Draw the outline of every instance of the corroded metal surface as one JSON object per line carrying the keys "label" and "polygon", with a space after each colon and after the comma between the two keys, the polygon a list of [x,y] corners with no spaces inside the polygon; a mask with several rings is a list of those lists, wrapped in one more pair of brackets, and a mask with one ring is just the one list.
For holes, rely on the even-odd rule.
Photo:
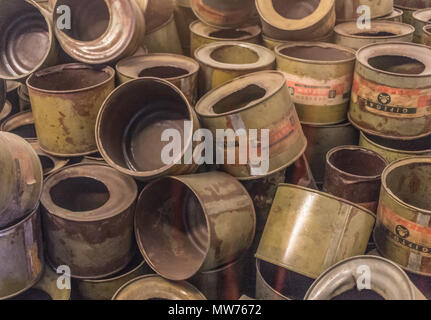
{"label": "corroded metal surface", "polygon": [[25,112],[20,112],[11,116],[4,120],[0,127],[1,131],[9,132],[17,135],[29,141],[33,141],[37,139],[36,131],[34,124],[34,119],[33,115],[31,111],[23,111]]}
{"label": "corroded metal surface", "polygon": [[146,34],[142,43],[143,46],[147,49],[149,53],[162,53],[183,54],[183,52],[177,28],[173,15],[171,15],[170,19],[165,23],[154,30]]}
{"label": "corroded metal surface", "polygon": [[358,6],[368,6],[370,9],[371,18],[373,19],[381,17],[388,15],[393,11],[393,7],[394,1],[392,0],[374,1],[376,0],[336,0],[336,10],[337,22],[352,21],[357,19],[361,14],[361,12],[358,12]]}

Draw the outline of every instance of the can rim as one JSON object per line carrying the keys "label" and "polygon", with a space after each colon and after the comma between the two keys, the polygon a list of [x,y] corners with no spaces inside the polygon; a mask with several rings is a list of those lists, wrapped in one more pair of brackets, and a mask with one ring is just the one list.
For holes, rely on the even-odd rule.
{"label": "can rim", "polygon": [[[192,35],[195,35],[207,39],[218,41],[224,40],[233,41],[237,40],[238,41],[243,41],[250,40],[259,36],[262,32],[260,27],[258,24],[247,26],[235,28],[236,27],[231,27],[226,29],[212,26],[206,24],[199,20],[195,20],[189,25],[189,29]],[[230,30],[228,29],[233,29],[236,31],[244,31],[249,33],[251,35],[247,35],[233,39],[229,38],[219,38],[208,35],[213,32],[225,30]],[[213,29],[206,32],[201,32],[200,28]]]}
{"label": "can rim", "polygon": [[[260,269],[261,265],[261,261],[272,264],[269,262],[267,262],[258,258],[255,258],[256,276],[260,279],[264,286],[278,296],[286,300],[292,300],[292,299],[284,295],[280,292],[278,291],[269,284],[263,276]],[[286,271],[287,271],[289,272],[290,271],[286,269]]]}
{"label": "can rim", "polygon": [[[399,22],[394,21],[376,20],[372,20],[371,23],[371,28],[374,25],[381,26],[383,27],[384,25],[391,26],[391,25],[395,26],[399,26],[401,31],[399,34],[395,34],[391,36],[360,36],[353,34],[348,33],[343,30],[343,27],[350,25],[356,25],[356,22],[346,22],[339,24],[334,27],[334,31],[336,35],[356,39],[395,39],[400,38],[411,35],[415,32],[415,28],[411,25]],[[382,29],[381,31],[386,31]],[[408,33],[407,31],[408,28]]]}
{"label": "can rim", "polygon": [[[412,16],[415,21],[416,22],[420,22],[428,24],[430,23],[429,19],[431,19],[431,8],[425,8],[423,9],[417,10],[414,12],[413,12]],[[429,13],[429,15],[428,20],[423,20],[427,18],[424,18],[420,16],[424,13]]]}
{"label": "can rim", "polygon": [[360,132],[360,136],[368,143],[380,149],[391,152],[395,153],[406,154],[406,158],[409,155],[423,155],[421,154],[431,153],[431,149],[419,150],[412,151],[404,150],[400,150],[387,147],[379,144],[370,139],[367,135],[368,133],[361,131]]}

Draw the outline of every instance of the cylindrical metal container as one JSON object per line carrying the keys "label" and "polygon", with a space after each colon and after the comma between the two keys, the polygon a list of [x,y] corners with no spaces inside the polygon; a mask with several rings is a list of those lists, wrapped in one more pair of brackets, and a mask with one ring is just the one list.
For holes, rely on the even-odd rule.
{"label": "cylindrical metal container", "polygon": [[0,259],[1,263],[0,274],[0,300],[10,298],[19,294],[32,287],[40,279],[43,274],[44,266],[42,236],[40,221],[39,210],[35,209],[30,215],[16,224],[4,229],[0,230]]}
{"label": "cylindrical metal container", "polygon": [[191,5],[195,14],[201,21],[210,26],[222,28],[230,28],[242,26],[248,23],[255,12],[254,0],[241,0],[237,1],[227,0],[191,0]]}
{"label": "cylindrical metal container", "polygon": [[42,169],[44,177],[45,177],[53,173],[66,166],[67,166],[71,159],[67,159],[55,157],[50,155],[46,153],[41,149],[37,140],[32,140],[34,141],[29,141],[32,147],[36,152],[38,156],[42,166]]}
{"label": "cylindrical metal container", "polygon": [[[306,148],[307,142],[302,130],[295,108],[291,100],[284,75],[276,71],[262,71],[236,78],[213,90],[203,97],[197,104],[195,108],[204,126],[211,131],[215,141],[215,151],[219,158],[225,159],[221,164],[222,169],[241,180],[252,180],[278,171],[289,166],[302,156]],[[227,144],[224,138],[220,136],[220,131],[235,131],[237,135],[233,137],[227,133]]]}
{"label": "cylindrical metal container", "polygon": [[356,20],[364,13],[362,11],[358,12],[358,8],[361,6],[365,6],[370,9],[371,19],[382,17],[389,15],[393,10],[393,5],[394,1],[392,0],[374,1],[376,0],[336,0],[336,11],[337,23]]}
{"label": "cylindrical metal container", "polygon": [[80,0],[55,0],[54,8],[64,5],[70,7],[71,20],[72,22],[70,27],[64,26],[64,22],[63,11],[54,9],[51,15],[51,20],[56,21],[54,29],[56,37],[63,49],[69,56],[78,61],[90,64],[106,64],[114,62],[120,59],[134,54],[140,47],[145,34],[145,25],[143,7],[148,1],[142,0],[92,0],[88,2]]}
{"label": "cylindrical metal container", "polygon": [[140,254],[135,256],[131,263],[124,269],[113,276],[96,280],[76,280],[76,287],[80,298],[87,300],[111,300],[114,295],[118,290],[118,289],[131,280],[146,274],[153,273],[143,259]]}
{"label": "cylindrical metal container", "polygon": [[196,288],[187,282],[183,281],[176,282],[167,280],[157,275],[145,275],[131,280],[122,286],[115,294],[111,300],[206,300],[206,297]]}
{"label": "cylindrical metal container", "polygon": [[377,248],[382,255],[400,265],[408,271],[422,275],[431,276],[431,207],[429,193],[431,182],[431,157],[416,157],[398,160],[389,165],[382,174],[382,185],[376,227],[374,233],[374,237]]}
{"label": "cylindrical metal container", "polygon": [[421,42],[426,45],[429,46],[431,46],[431,25],[428,25],[423,28],[423,31],[422,38]]}
{"label": "cylindrical metal container", "polygon": [[151,54],[147,55],[135,56],[121,60],[116,66],[118,81],[121,84],[140,77],[153,77],[162,78],[177,86],[185,95],[190,103],[193,105],[197,102],[198,84],[198,78],[199,64],[193,59],[181,55],[165,54]]}
{"label": "cylindrical metal container", "polygon": [[415,27],[415,31],[413,41],[417,43],[422,43],[423,29],[425,26],[431,24],[431,8],[426,8],[428,9],[417,10],[419,11],[414,12],[412,16],[413,18],[413,26]]}
{"label": "cylindrical metal container", "polygon": [[335,24],[335,5],[334,0],[322,0],[318,1],[312,0],[306,0],[299,3],[295,1],[274,0],[270,1],[266,0],[256,0],[256,6],[262,22],[263,34],[271,38],[280,40],[305,41],[315,39],[327,35],[333,28]]}
{"label": "cylindrical metal container", "polygon": [[150,53],[169,53],[182,55],[183,52],[177,28],[173,14],[170,19],[164,24],[153,31],[146,34],[142,44],[148,51]]}
{"label": "cylindrical metal container", "polygon": [[412,25],[414,25],[413,17],[413,13],[419,9],[431,8],[431,0],[394,0],[394,6],[399,9],[402,9],[404,13],[403,14],[403,22]]}
{"label": "cylindrical metal container", "polygon": [[225,41],[221,42],[216,42],[205,45],[199,48],[195,52],[195,58],[199,63],[201,67],[199,78],[199,86],[200,96],[204,94],[228,81],[243,75],[263,70],[271,70],[275,68],[275,56],[272,51],[262,46],[256,44],[232,41]]}
{"label": "cylindrical metal container", "polygon": [[194,57],[195,51],[201,46],[215,42],[230,41],[239,41],[243,42],[259,44],[260,42],[261,28],[257,25],[249,26],[245,26],[233,29],[223,29],[215,28],[205,24],[199,20],[191,23],[189,27],[190,31],[191,43],[190,51],[191,57]]}
{"label": "cylindrical metal container", "polygon": [[[374,300],[378,299],[391,300],[427,300],[409,279],[406,273],[392,261],[376,256],[371,256],[367,255],[354,257],[343,260],[325,271],[312,285],[305,296],[305,300],[329,300],[333,299],[338,300],[348,299],[357,300]],[[358,288],[358,282],[361,275],[369,276],[369,283],[371,287],[366,289]]]}
{"label": "cylindrical metal container", "polygon": [[396,140],[386,139],[376,136],[374,136],[361,132],[359,145],[366,148],[374,151],[381,155],[385,159],[390,163],[391,163],[400,159],[405,158],[417,156],[422,156],[431,155],[431,142],[429,136],[420,139],[414,140]]}
{"label": "cylindrical metal container", "polygon": [[[159,274],[165,278],[172,280],[182,280],[190,278],[198,272],[213,270],[230,263],[241,257],[250,247],[254,238],[256,219],[253,203],[245,188],[236,179],[229,175],[218,171],[206,173],[164,178],[147,185],[141,193],[136,210],[135,223],[135,232],[138,245],[148,264]],[[182,254],[178,256],[178,249]]]}
{"label": "cylindrical metal container", "polygon": [[393,10],[391,14],[378,18],[375,19],[377,20],[382,20],[398,22],[403,22],[403,10],[397,8],[393,8]]}
{"label": "cylindrical metal container", "polygon": [[174,12],[174,16],[179,36],[184,54],[190,55],[191,36],[189,27],[191,23],[198,19],[191,8],[191,0],[176,0],[176,4]]}
{"label": "cylindrical metal container", "polygon": [[31,74],[39,69],[53,65],[58,62],[58,50],[51,22],[44,9],[38,4],[31,0],[12,1],[8,0],[0,0],[0,7],[0,78],[11,80],[23,80]]}
{"label": "cylindrical metal container", "polygon": [[137,187],[135,181],[130,177],[123,175],[106,165],[100,164],[78,164],[63,168],[50,176],[45,181],[41,202],[44,208],[43,222],[48,262],[54,269],[61,265],[66,265],[70,267],[72,277],[80,279],[99,279],[114,274],[126,267],[133,257],[134,244],[133,239],[133,221],[135,202],[137,195]]}
{"label": "cylindrical metal container", "polygon": [[35,210],[38,206],[41,193],[43,180],[42,169],[38,156],[29,143],[17,135],[6,132],[0,132],[0,166],[2,169],[2,181],[0,189],[0,230],[16,223]]}
{"label": "cylindrical metal container", "polygon": [[1,128],[1,124],[8,118],[9,118],[12,112],[12,105],[7,99],[4,104],[4,106],[0,113],[0,129],[2,132]]}
{"label": "cylindrical metal container", "polygon": [[37,139],[36,131],[34,124],[34,119],[33,115],[31,111],[23,111],[25,112],[20,112],[11,116],[4,120],[0,127],[1,131],[9,132],[17,135],[23,138],[28,141],[33,141]]}
{"label": "cylindrical metal container", "polygon": [[355,61],[355,51],[333,44],[317,42],[297,42],[291,44],[281,45],[275,48],[277,63],[277,69],[285,74],[287,81],[287,85],[298,114],[299,118],[302,123],[323,125],[336,124],[347,120],[347,114],[350,97]]}
{"label": "cylindrical metal container", "polygon": [[326,156],[326,165],[323,191],[338,197],[345,199],[362,206],[374,212],[376,211],[378,203],[381,184],[381,175],[384,169],[387,165],[387,161],[374,151],[355,146],[340,146],[329,151]]}
{"label": "cylindrical metal container", "polygon": [[174,4],[175,6],[174,0],[135,0],[143,11],[145,16],[146,32],[149,33],[155,30],[168,21],[172,15],[174,10]]}
{"label": "cylindrical metal container", "polygon": [[311,278],[317,278],[325,269],[346,258],[357,255],[364,254],[375,222],[375,215],[369,210],[343,199],[317,191],[298,186],[281,184],[277,191],[259,247],[256,254],[257,258]]}
{"label": "cylindrical metal container", "polygon": [[406,140],[418,139],[431,133],[431,48],[423,45],[401,42],[372,44],[362,48],[357,53],[357,57],[349,116],[352,123],[362,131],[371,134],[387,138]]}
{"label": "cylindrical metal container", "polygon": [[97,115],[105,99],[114,88],[115,84],[115,71],[110,67],[95,67],[78,63],[73,63],[53,67],[35,73],[27,79],[27,85],[29,90],[37,135],[42,150],[55,156],[68,157],[87,155],[97,151],[94,130]]}
{"label": "cylindrical metal container", "polygon": [[19,110],[20,112],[24,111],[31,110],[31,104],[28,89],[26,85],[22,84],[17,90],[19,102]]}
{"label": "cylindrical metal container", "polygon": [[[115,89],[105,101],[98,116],[96,124],[96,138],[99,150],[103,157],[109,165],[120,171],[141,180],[150,180],[161,176],[191,173],[195,171],[198,165],[194,161],[198,149],[194,150],[193,134],[199,127],[199,123],[193,110],[183,93],[174,85],[162,79],[149,77],[132,80]],[[176,139],[173,145],[161,137],[164,131],[169,129],[174,130]],[[169,158],[164,151],[169,150]]]}
{"label": "cylindrical metal container", "polygon": [[[274,50],[277,46],[282,45],[291,44],[295,42],[293,41],[289,41],[273,39],[264,35],[262,37],[264,46],[271,50]],[[322,37],[311,40],[308,41],[312,42],[319,42],[332,43],[333,41],[334,34],[332,30],[328,33],[328,34]]]}
{"label": "cylindrical metal container", "polygon": [[308,161],[317,184],[323,184],[325,168],[326,163],[325,158],[328,151],[335,147],[345,145],[358,145],[359,132],[352,126],[350,122],[342,122],[344,123],[333,125],[321,126],[302,124],[302,128],[308,142],[306,151],[305,152],[305,156]]}
{"label": "cylindrical metal container", "polygon": [[334,29],[335,35],[335,41],[337,44],[357,50],[366,45],[374,43],[378,43],[396,41],[407,42],[411,42],[413,38],[414,27],[403,23],[387,21],[372,21],[370,25],[370,29],[360,29],[356,22],[348,22],[337,25]]}

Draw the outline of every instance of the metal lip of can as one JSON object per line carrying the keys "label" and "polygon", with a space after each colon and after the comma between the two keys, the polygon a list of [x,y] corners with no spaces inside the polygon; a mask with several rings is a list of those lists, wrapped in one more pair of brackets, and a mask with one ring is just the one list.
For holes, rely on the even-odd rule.
{"label": "metal lip of can", "polygon": [[394,6],[392,13],[389,14],[385,16],[378,18],[375,19],[378,20],[385,20],[400,21],[400,22],[402,21],[402,17],[404,13],[404,11],[398,8],[395,8]]}
{"label": "metal lip of can", "polygon": [[[377,40],[388,39],[388,41],[397,41],[398,38],[405,37],[411,35],[412,37],[415,30],[416,29],[412,26],[404,23],[391,21],[383,21],[380,20],[376,21],[371,21],[371,28],[365,30],[357,28],[357,22],[346,22],[335,26],[334,31],[336,36],[340,36],[345,37],[356,39],[368,39],[372,40],[375,39]],[[392,35],[373,35],[373,33],[379,34],[377,33],[382,32],[392,33]],[[365,33],[370,35],[359,35],[357,34]]]}
{"label": "metal lip of can", "polygon": [[199,20],[196,20],[190,24],[189,29],[191,33],[196,35],[200,37],[216,41],[224,40],[237,41],[247,41],[259,36],[261,33],[261,29],[259,25],[245,26],[244,27],[232,28],[233,31],[238,32],[244,32],[248,34],[237,37],[233,39],[229,37],[230,38],[223,38],[212,36],[210,35],[215,32],[221,31],[225,32],[230,29],[222,29],[210,26],[204,23]]}
{"label": "metal lip of can", "polygon": [[[267,281],[263,275],[261,271],[261,262],[259,259],[255,259],[256,277],[256,282],[260,282],[264,287],[266,289],[279,299],[284,300],[292,300],[292,299],[284,295],[271,286]],[[287,269],[286,272],[288,272]],[[258,285],[255,286],[258,287]]]}
{"label": "metal lip of can", "polygon": [[417,20],[423,23],[429,24],[431,17],[431,8],[424,8],[426,9],[421,9],[414,12],[412,16],[413,16],[414,20]]}

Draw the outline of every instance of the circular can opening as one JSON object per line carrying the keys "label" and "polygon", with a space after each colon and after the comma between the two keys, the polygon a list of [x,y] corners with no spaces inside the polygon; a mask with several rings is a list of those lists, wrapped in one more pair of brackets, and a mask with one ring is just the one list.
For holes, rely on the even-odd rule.
{"label": "circular can opening", "polygon": [[158,66],[154,67],[148,68],[143,69],[139,72],[138,77],[149,77],[166,78],[173,78],[183,76],[188,74],[189,72],[186,70],[182,68],[171,66]]}
{"label": "circular can opening", "polygon": [[329,161],[333,166],[342,171],[353,175],[365,177],[372,177],[381,175],[382,171],[385,169],[386,165],[385,161],[381,157],[374,153],[361,149],[341,149],[332,153],[329,157]]}
{"label": "circular can opening", "polygon": [[299,20],[304,18],[312,14],[316,10],[320,3],[320,0],[271,0],[274,8],[277,13],[284,17],[288,19]]}
{"label": "circular can opening", "polygon": [[297,46],[291,46],[280,50],[280,54],[290,57],[295,58],[306,60],[319,61],[337,61],[350,59],[354,58],[354,54],[345,50],[343,50],[331,47],[323,47],[315,45],[313,46],[303,46],[299,45]]}
{"label": "circular can opening", "polygon": [[228,64],[251,64],[255,63],[259,61],[259,55],[255,51],[245,47],[238,45],[224,45],[214,50],[210,55],[212,59],[218,62]]}
{"label": "circular can opening", "polygon": [[419,74],[425,71],[426,67],[425,64],[416,59],[405,56],[395,55],[382,55],[378,56],[372,57],[368,59],[369,65],[379,70],[393,73],[410,75]]}
{"label": "circular can opening", "polygon": [[251,33],[248,32],[243,30],[233,29],[223,29],[215,31],[209,33],[210,38],[211,37],[223,39],[236,39],[244,37],[251,36]]}
{"label": "circular can opening", "polygon": [[245,87],[225,97],[216,103],[212,108],[214,113],[218,114],[222,114],[226,113],[243,108],[254,101],[261,99],[265,96],[267,91],[263,88],[257,85],[253,84]]}

